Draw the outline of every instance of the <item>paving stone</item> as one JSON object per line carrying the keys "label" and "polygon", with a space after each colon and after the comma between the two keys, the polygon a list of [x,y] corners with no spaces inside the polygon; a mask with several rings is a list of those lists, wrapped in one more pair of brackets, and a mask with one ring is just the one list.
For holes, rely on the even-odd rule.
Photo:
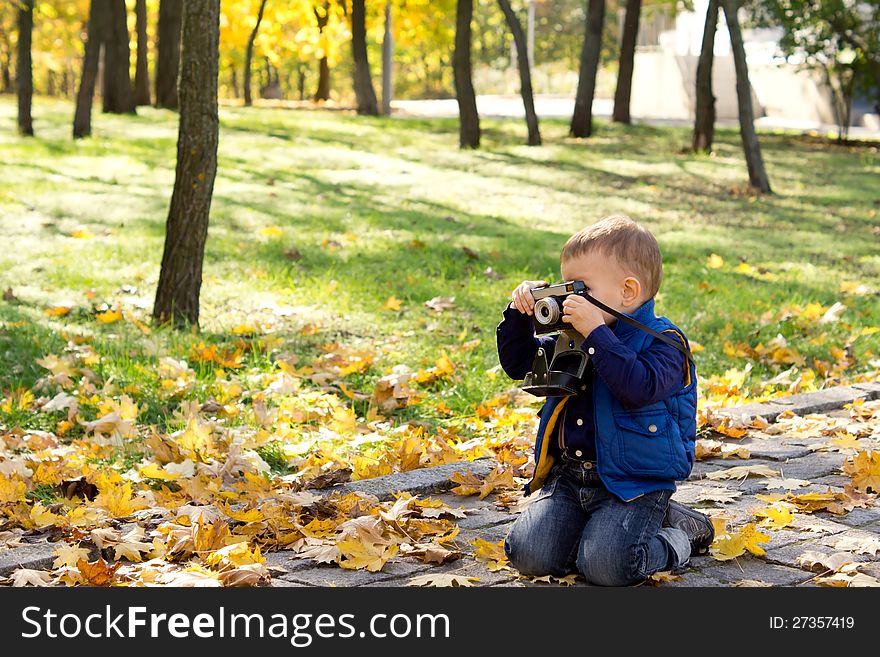
{"label": "paving stone", "polygon": [[800,458],[810,454],[811,450],[805,446],[793,445],[778,439],[762,439],[754,438],[741,442],[742,446],[748,449],[751,454],[751,458],[760,459],[765,459],[775,461],[783,461],[787,459]]}
{"label": "paving stone", "polygon": [[801,583],[813,575],[798,569],[769,563],[763,559],[747,556],[743,556],[722,565],[705,567],[699,572],[704,576],[715,578],[726,584],[733,584],[742,580],[756,580],[766,582],[775,586],[791,586]]}
{"label": "paving stone", "polygon": [[424,496],[446,491],[458,485],[449,478],[456,472],[463,474],[472,473],[482,478],[492,471],[495,465],[494,459],[486,456],[471,461],[467,461],[424,468],[368,479],[349,482],[322,490],[322,493],[340,492],[342,494],[356,492],[375,496],[381,501],[393,500],[395,492],[406,490],[414,495]]}
{"label": "paving stone", "polygon": [[40,542],[41,543],[25,544],[6,550],[0,551],[0,577],[6,577],[18,568],[45,569],[50,567],[55,558],[53,553],[59,545],[58,543]]}
{"label": "paving stone", "polygon": [[[786,545],[773,549],[768,549],[764,558],[767,562],[807,571],[798,564],[798,559],[805,553],[811,551],[827,555],[833,554],[836,550],[827,545],[822,544],[814,540],[807,539]],[[858,555],[853,555],[853,561],[867,561],[866,557]]]}
{"label": "paving stone", "polygon": [[717,578],[697,570],[687,570],[678,574],[682,578],[679,580],[665,582],[659,586],[663,588],[698,587],[721,587],[727,585]]}
{"label": "paving stone", "polygon": [[282,587],[307,587],[311,585],[288,581],[277,577],[273,577],[269,586],[273,588]]}
{"label": "paving stone", "polygon": [[469,513],[467,517],[463,519],[456,519],[457,526],[462,529],[473,528],[481,528],[510,522],[514,520],[516,515],[509,512],[488,509],[475,511],[473,514]]}
{"label": "paving stone", "polygon": [[851,385],[851,387],[856,390],[866,393],[866,400],[872,400],[880,398],[880,382],[862,382]]}
{"label": "paving stone", "polygon": [[812,455],[790,460],[777,466],[786,478],[795,478],[813,481],[818,478],[839,473],[845,458],[839,454],[813,453]]}
{"label": "paving stone", "polygon": [[802,393],[774,399],[773,404],[784,406],[799,415],[805,415],[811,413],[816,413],[841,408],[844,404],[849,403],[860,397],[865,398],[867,390],[854,388],[849,386],[838,386],[810,393]]}
{"label": "paving stone", "polygon": [[864,527],[880,520],[880,508],[876,507],[871,507],[867,508],[855,508],[847,514],[842,516],[834,516],[836,522],[854,527],[864,528]]}
{"label": "paving stone", "polygon": [[420,565],[414,561],[407,561],[387,562],[381,571],[371,572],[364,569],[355,570],[342,568],[338,566],[319,564],[313,567],[283,575],[279,578],[295,583],[317,586],[359,586],[402,576],[414,574],[421,570]]}
{"label": "paving stone", "polygon": [[277,552],[270,552],[263,555],[266,559],[265,566],[269,567],[271,566],[282,567],[289,572],[293,572],[315,567],[319,565],[311,559],[295,558],[293,551],[279,551]]}
{"label": "paving stone", "polygon": [[766,402],[768,403],[755,403],[738,406],[714,409],[717,415],[724,415],[734,418],[739,418],[743,416],[747,416],[751,418],[760,417],[769,422],[773,422],[777,416],[788,408],[787,406],[775,403]]}

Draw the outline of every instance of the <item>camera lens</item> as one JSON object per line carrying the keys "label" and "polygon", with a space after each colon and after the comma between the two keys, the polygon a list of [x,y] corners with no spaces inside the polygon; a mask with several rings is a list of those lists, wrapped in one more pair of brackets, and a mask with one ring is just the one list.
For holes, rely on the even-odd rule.
{"label": "camera lens", "polygon": [[537,301],[534,309],[536,321],[541,324],[546,325],[551,324],[557,321],[559,316],[559,306],[555,299],[548,296]]}

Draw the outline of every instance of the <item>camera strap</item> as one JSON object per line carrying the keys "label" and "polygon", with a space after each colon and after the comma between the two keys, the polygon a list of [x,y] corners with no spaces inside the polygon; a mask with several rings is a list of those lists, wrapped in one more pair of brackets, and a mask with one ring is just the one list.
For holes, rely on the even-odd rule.
{"label": "camera strap", "polygon": [[589,294],[581,295],[596,306],[619,319],[648,333],[654,337],[676,348],[680,351],[696,366],[695,362],[690,351],[680,342],[662,334],[652,329],[638,321],[619,312],[611,308]]}

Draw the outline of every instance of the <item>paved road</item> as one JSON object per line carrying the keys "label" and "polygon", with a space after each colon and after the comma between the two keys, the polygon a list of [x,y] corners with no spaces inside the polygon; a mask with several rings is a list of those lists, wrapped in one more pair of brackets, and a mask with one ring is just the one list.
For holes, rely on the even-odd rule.
{"label": "paved road", "polygon": [[[415,116],[437,118],[458,117],[458,107],[456,99],[440,99],[438,100],[398,100],[392,102],[392,108],[395,114],[402,116]],[[524,112],[521,97],[512,95],[482,95],[477,97],[477,105],[480,116],[490,118],[524,118]],[[535,97],[536,112],[540,118],[556,118],[569,119],[573,114],[574,99],[569,97],[541,95]],[[814,130],[820,133],[832,133],[836,136],[837,126],[810,122],[789,120],[772,117],[763,117],[755,120],[756,126],[760,129],[772,130],[785,129],[808,131]],[[596,98],[593,104],[593,116],[599,118],[610,119],[613,107],[613,99]],[[667,125],[688,126],[692,125],[691,120],[667,119],[633,116],[634,120],[652,125]],[[859,127],[851,127],[850,132],[850,139],[880,139],[880,131]],[[738,127],[738,122],[734,120],[717,120],[718,125],[728,127]]]}

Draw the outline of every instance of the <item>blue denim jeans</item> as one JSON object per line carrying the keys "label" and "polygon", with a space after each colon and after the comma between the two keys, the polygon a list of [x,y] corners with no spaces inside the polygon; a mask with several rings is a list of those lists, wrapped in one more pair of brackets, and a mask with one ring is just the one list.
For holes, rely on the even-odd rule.
{"label": "blue denim jeans", "polygon": [[677,528],[661,527],[672,491],[662,490],[643,495],[629,502],[624,502],[608,491],[599,479],[595,466],[586,470],[582,463],[557,459],[543,486],[514,523],[504,540],[504,550],[512,566],[525,575],[547,575],[562,576],[578,570],[591,585],[622,586],[639,583],[655,572],[679,568],[687,564],[690,554],[690,542],[685,532]]}

